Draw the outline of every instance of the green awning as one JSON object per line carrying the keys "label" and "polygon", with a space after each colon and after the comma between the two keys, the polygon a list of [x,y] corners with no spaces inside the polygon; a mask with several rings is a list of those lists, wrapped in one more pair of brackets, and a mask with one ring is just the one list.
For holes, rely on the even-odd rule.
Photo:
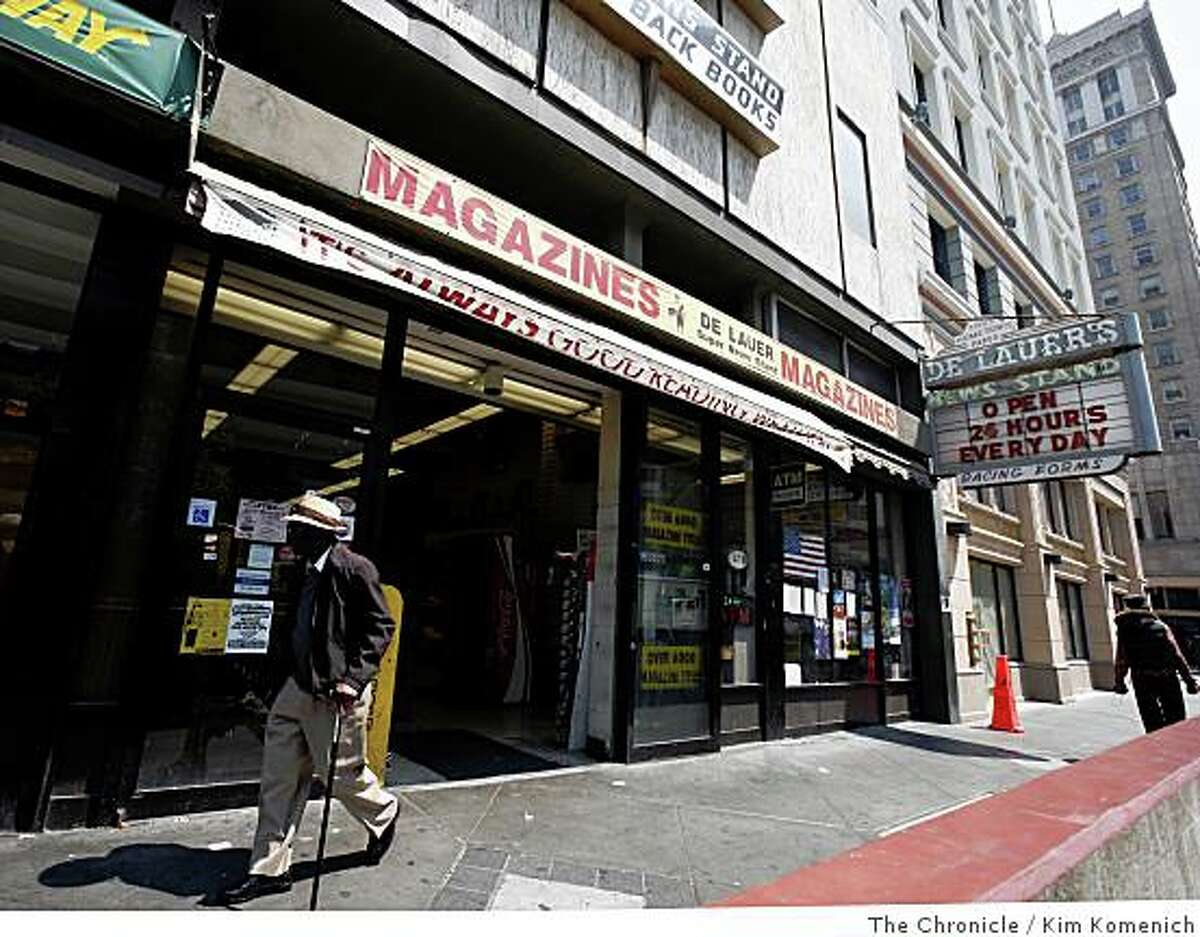
{"label": "green awning", "polygon": [[13,47],[114,89],[175,118],[186,119],[191,113],[199,65],[199,48],[187,36],[112,0],[0,0],[0,45]]}

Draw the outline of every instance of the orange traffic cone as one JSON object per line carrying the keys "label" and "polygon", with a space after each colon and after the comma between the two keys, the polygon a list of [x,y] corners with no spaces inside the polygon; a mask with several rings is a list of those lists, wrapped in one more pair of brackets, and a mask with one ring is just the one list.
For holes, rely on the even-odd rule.
{"label": "orange traffic cone", "polygon": [[1025,732],[1019,720],[1014,692],[1012,686],[1009,662],[1006,655],[998,655],[996,659],[996,671],[993,695],[993,713],[990,729],[1015,733]]}

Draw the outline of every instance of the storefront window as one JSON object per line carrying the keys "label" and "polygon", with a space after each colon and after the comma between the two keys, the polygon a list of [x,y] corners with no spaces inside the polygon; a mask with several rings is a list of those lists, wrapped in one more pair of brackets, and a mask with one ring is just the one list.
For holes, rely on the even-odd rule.
{"label": "storefront window", "polygon": [[[311,290],[288,289],[235,265],[226,265],[203,355],[200,377],[203,411],[187,509],[175,529],[173,561],[164,570],[174,577],[171,602],[163,627],[171,633],[170,698],[162,700],[146,738],[139,776],[139,789],[258,779],[263,728],[269,700],[287,674],[287,643],[300,564],[287,545],[283,516],[291,503],[310,490],[337,501],[354,524],[364,437],[370,432],[383,340],[350,323],[351,315],[333,298]],[[204,276],[180,256],[167,278],[165,304],[187,310]]]}
{"label": "storefront window", "polygon": [[905,541],[902,498],[897,492],[880,492],[876,494],[877,532],[879,543],[880,590],[878,612],[881,620],[882,656],[883,679],[911,679],[913,675],[915,612],[913,584]]}
{"label": "storefront window", "polygon": [[990,677],[994,674],[995,655],[1004,654],[1011,660],[1018,661],[1022,659],[1022,646],[1016,596],[1014,572],[1012,568],[972,559],[970,565],[973,605],[977,628],[984,637],[979,648],[980,658]]}
{"label": "storefront window", "polygon": [[634,745],[641,745],[704,738],[710,736],[710,702],[706,689],[710,560],[707,549],[708,521],[702,467],[699,424],[651,411],[647,426],[646,447],[640,470],[639,560],[634,628],[637,661],[634,698]]}
{"label": "storefront window", "polygon": [[867,490],[853,479],[831,478],[829,488],[829,542],[832,649],[838,675],[836,680],[859,681],[879,678],[875,665],[875,588],[872,580],[869,512],[871,508]]}
{"label": "storefront window", "polygon": [[0,436],[0,609],[4,600],[8,572],[19,546],[36,463],[51,422],[51,414],[66,349],[100,218],[87,210],[0,182],[0,257],[4,257],[0,283]]}
{"label": "storefront window", "polygon": [[723,437],[721,445],[720,494],[721,511],[722,615],[721,675],[723,685],[740,685],[757,682],[757,651],[755,637],[754,585],[755,581],[753,470],[748,444],[731,437]]}

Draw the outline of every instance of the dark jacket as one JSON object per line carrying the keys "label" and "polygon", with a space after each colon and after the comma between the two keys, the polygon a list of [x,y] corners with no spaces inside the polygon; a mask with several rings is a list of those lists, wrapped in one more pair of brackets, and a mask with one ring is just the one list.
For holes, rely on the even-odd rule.
{"label": "dark jacket", "polygon": [[1123,686],[1128,671],[1162,673],[1177,672],[1190,687],[1194,683],[1190,668],[1169,627],[1150,611],[1137,609],[1122,612],[1116,616],[1117,637],[1116,670],[1117,686]]}
{"label": "dark jacket", "polygon": [[360,693],[375,678],[382,658],[388,648],[395,629],[381,586],[377,569],[370,560],[353,552],[342,543],[337,543],[330,550],[319,579],[314,606],[309,674],[296,673],[297,682],[305,689],[323,696],[338,682],[349,684]]}

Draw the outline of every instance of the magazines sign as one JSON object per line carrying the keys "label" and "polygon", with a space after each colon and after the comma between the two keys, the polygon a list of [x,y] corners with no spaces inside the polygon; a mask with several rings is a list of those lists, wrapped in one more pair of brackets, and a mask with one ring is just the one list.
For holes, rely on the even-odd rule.
{"label": "magazines sign", "polygon": [[406,152],[375,141],[368,142],[360,193],[362,198],[427,231],[479,251],[521,271],[525,275],[620,317],[619,326],[627,322],[700,350],[724,364],[751,373],[827,409],[911,446],[917,443],[921,422],[893,403],[852,382],[831,369],[610,254]]}
{"label": "magazines sign", "polygon": [[468,276],[437,261],[385,241],[320,213],[244,183],[197,164],[193,171],[202,175],[202,224],[207,230],[272,248],[301,260],[371,280],[436,305],[452,315],[463,317],[602,372],[796,442],[849,471],[855,454],[844,435],[807,411],[773,396],[703,369],[598,324],[585,321],[472,274]]}
{"label": "magazines sign", "polygon": [[1017,333],[996,344],[926,362],[926,382],[934,386],[928,402],[935,439],[934,465],[937,476],[955,476],[965,488],[1107,474],[1120,470],[1129,456],[1157,452],[1161,449],[1142,351],[1140,329],[1134,316],[1118,316],[1036,333]]}

